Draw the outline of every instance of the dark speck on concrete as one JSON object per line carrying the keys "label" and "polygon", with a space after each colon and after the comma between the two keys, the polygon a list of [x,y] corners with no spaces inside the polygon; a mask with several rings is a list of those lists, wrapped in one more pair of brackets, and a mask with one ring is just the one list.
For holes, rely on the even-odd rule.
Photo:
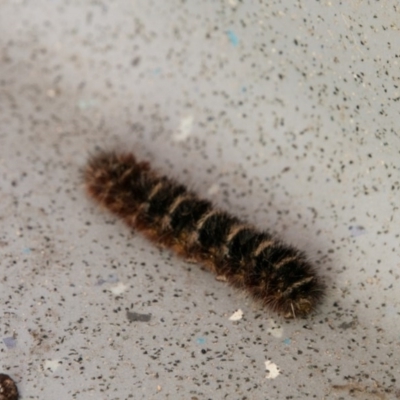
{"label": "dark speck on concrete", "polygon": [[137,321],[142,322],[146,322],[150,321],[151,317],[151,314],[142,314],[134,312],[129,311],[128,310],[126,314],[129,322],[133,322]]}

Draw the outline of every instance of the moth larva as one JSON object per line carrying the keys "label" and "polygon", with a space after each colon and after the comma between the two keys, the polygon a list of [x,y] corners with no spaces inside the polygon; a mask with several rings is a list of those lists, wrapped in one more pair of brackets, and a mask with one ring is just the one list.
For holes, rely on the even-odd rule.
{"label": "moth larva", "polygon": [[161,176],[152,170],[147,162],[138,162],[133,154],[126,153],[102,152],[93,156],[89,161],[84,172],[85,185],[89,195],[122,219],[130,226],[140,231],[155,243],[172,249],[181,256],[196,260],[235,287],[246,290],[255,298],[271,309],[280,313],[287,318],[303,317],[313,311],[323,296],[324,286],[303,252],[285,244],[267,232],[260,232],[252,226],[242,222],[237,218],[214,207],[210,201],[202,199],[184,186],[165,176]]}

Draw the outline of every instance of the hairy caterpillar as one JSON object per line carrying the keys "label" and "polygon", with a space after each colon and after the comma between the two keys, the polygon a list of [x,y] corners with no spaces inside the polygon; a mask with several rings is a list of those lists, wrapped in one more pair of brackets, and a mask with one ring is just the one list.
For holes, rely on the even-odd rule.
{"label": "hairy caterpillar", "polygon": [[172,249],[181,256],[196,260],[235,287],[246,290],[255,298],[271,309],[280,313],[287,318],[303,317],[313,311],[323,296],[324,286],[302,252],[285,244],[267,232],[259,232],[252,226],[242,222],[237,218],[214,207],[211,202],[200,198],[184,186],[165,176],[162,176],[151,170],[148,162],[138,162],[132,153],[101,152],[91,157],[84,171],[84,180],[88,194],[102,205],[124,220],[128,225],[140,231],[151,240],[160,245]]}

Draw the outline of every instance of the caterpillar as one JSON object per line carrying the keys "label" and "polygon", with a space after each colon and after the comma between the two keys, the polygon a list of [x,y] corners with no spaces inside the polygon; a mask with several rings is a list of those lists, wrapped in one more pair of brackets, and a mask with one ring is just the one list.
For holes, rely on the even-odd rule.
{"label": "caterpillar", "polygon": [[288,318],[304,317],[314,310],[324,295],[324,285],[302,251],[286,244],[266,231],[259,231],[253,226],[224,211],[214,207],[210,201],[200,198],[192,191],[175,181],[152,170],[148,162],[138,161],[132,153],[105,152],[101,151],[91,156],[83,172],[83,179],[88,195],[109,210],[125,221],[127,225],[142,232],[146,237],[160,246],[169,248],[185,258],[199,262],[212,272],[235,287],[246,291],[268,308]]}

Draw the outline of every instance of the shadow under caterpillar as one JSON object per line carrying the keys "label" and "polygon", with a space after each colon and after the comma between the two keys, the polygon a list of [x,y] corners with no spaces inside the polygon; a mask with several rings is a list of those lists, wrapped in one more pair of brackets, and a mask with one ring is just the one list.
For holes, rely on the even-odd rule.
{"label": "shadow under caterpillar", "polygon": [[160,245],[171,249],[182,256],[200,262],[213,272],[235,287],[245,290],[264,305],[288,318],[304,317],[314,310],[324,295],[324,285],[303,252],[282,242],[267,232],[263,232],[231,215],[214,207],[210,201],[199,198],[196,194],[177,182],[150,169],[149,163],[137,161],[134,155],[130,153],[100,152],[91,157],[84,171],[84,180],[88,194],[100,204],[121,218],[130,226],[140,231],[151,240]]}

